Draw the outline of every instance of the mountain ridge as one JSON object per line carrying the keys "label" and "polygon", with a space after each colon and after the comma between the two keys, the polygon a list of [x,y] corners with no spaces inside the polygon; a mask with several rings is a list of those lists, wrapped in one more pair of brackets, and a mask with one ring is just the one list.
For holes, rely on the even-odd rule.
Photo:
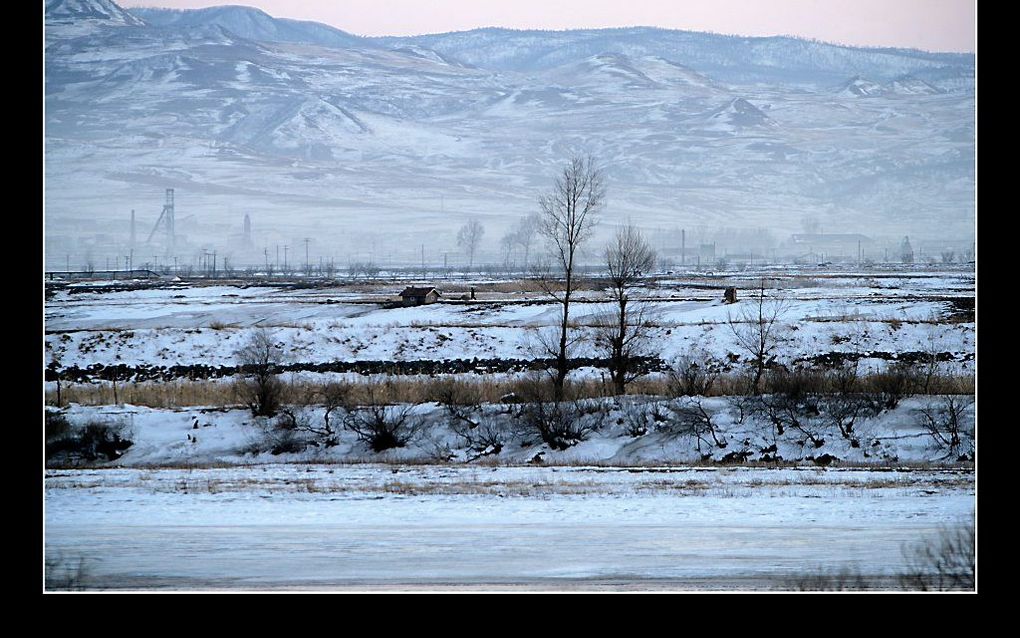
{"label": "mountain ridge", "polygon": [[[974,84],[972,67],[922,59],[920,70],[889,56],[829,59],[826,48],[805,44],[799,55],[804,68],[785,68],[781,49],[709,47],[697,55],[679,59],[659,40],[637,46],[631,40],[605,51],[605,31],[582,46],[569,46],[575,35],[525,46],[520,67],[503,70],[472,64],[456,45],[450,53],[405,39],[362,46],[357,35],[344,47],[297,41],[271,16],[253,40],[206,18],[168,24],[101,24],[105,19],[62,19],[56,9],[77,2],[102,7],[103,0],[62,0],[47,21],[45,71],[47,233],[70,245],[82,240],[59,232],[86,216],[112,236],[126,236],[125,211],[162,198],[162,188],[176,187],[181,209],[194,214],[191,240],[221,237],[241,206],[252,215],[264,243],[293,243],[290,232],[359,245],[414,246],[419,232],[454,246],[455,226],[472,215],[489,225],[488,238],[532,210],[560,163],[573,152],[590,152],[604,161],[611,184],[613,212],[647,227],[765,227],[796,233],[804,216],[815,215],[832,232],[879,228],[900,236],[921,231],[972,233],[974,213]],[[517,40],[499,41],[502,32],[486,35],[482,54],[515,54]],[[866,97],[839,94],[857,76],[887,89]],[[703,39],[693,36],[670,50],[696,50]]]}

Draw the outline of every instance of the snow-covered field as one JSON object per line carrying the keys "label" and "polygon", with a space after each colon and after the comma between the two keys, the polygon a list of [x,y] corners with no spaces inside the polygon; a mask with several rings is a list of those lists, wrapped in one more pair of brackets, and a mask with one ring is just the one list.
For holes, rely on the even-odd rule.
{"label": "snow-covered field", "polygon": [[184,470],[49,470],[46,481],[46,551],[67,567],[82,565],[81,587],[125,589],[538,589],[542,590],[753,589],[783,588],[786,577],[850,566],[866,576],[893,576],[903,563],[902,550],[945,525],[969,520],[974,504],[973,476],[967,470],[885,470],[705,468],[519,468],[491,467],[284,465]]}
{"label": "snow-covered field", "polygon": [[[558,307],[535,293],[485,293],[477,303],[443,303],[411,308],[383,308],[382,301],[397,294],[402,285],[381,283],[370,293],[355,293],[341,286],[298,290],[255,286],[196,286],[181,284],[149,289],[105,291],[101,287],[60,289],[46,304],[46,347],[48,362],[56,358],[62,367],[114,366],[237,365],[236,352],[256,327],[268,327],[283,349],[287,364],[312,364],[336,361],[406,361],[487,358],[534,359],[537,333],[556,325]],[[783,297],[785,305],[780,321],[788,327],[779,356],[783,363],[828,352],[862,352],[867,365],[881,366],[881,357],[869,358],[866,353],[949,352],[960,371],[971,371],[975,343],[974,322],[954,319],[954,300],[973,303],[974,272],[952,270],[904,276],[886,273],[816,277],[786,273],[772,283],[767,295]],[[720,291],[690,286],[696,278],[654,281],[633,296],[644,297],[651,328],[652,352],[666,361],[697,348],[719,359],[741,353],[728,320],[754,311],[753,278],[736,273],[712,281],[713,285],[737,285],[741,290],[737,305],[723,304]],[[574,307],[572,316],[584,333],[606,308],[601,293],[590,291]],[[573,356],[594,356],[589,340],[582,340]]]}

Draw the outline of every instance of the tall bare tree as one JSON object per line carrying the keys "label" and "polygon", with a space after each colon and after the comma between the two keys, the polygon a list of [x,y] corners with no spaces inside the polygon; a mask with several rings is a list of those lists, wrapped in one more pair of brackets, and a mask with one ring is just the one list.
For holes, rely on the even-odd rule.
{"label": "tall bare tree", "polygon": [[484,226],[476,219],[472,218],[461,227],[458,233],[457,238],[458,246],[465,250],[468,254],[469,258],[469,270],[473,265],[473,261],[479,244],[484,234]]}
{"label": "tall bare tree", "polygon": [[521,218],[518,223],[514,228],[514,236],[516,243],[521,249],[523,253],[523,268],[526,270],[529,266],[529,260],[531,248],[534,242],[535,237],[540,228],[540,215],[533,213]]}
{"label": "tall bare tree", "polygon": [[626,385],[636,377],[632,359],[642,354],[647,338],[643,308],[634,309],[630,303],[628,292],[644,274],[654,268],[656,257],[654,251],[636,227],[628,225],[618,230],[605,251],[605,260],[613,303],[613,310],[600,317],[596,333],[596,347],[608,353],[610,375],[616,394],[626,394]]}
{"label": "tall bare tree", "polygon": [[758,294],[758,298],[743,302],[744,306],[738,316],[728,315],[728,324],[740,348],[750,355],[754,368],[754,375],[751,392],[756,395],[760,393],[761,380],[765,370],[783,338],[783,326],[779,319],[789,306],[787,300],[780,296],[767,297],[765,279],[761,278]]}
{"label": "tall bare tree", "polygon": [[576,284],[575,273],[579,248],[590,236],[598,220],[598,216],[605,203],[604,173],[592,156],[572,156],[556,178],[552,189],[540,199],[541,210],[539,232],[548,242],[556,267],[562,270],[563,286],[545,286],[545,290],[562,305],[560,320],[558,343],[555,354],[556,358],[556,374],[554,380],[554,388],[557,400],[562,397],[563,387],[569,368],[569,362],[567,350],[570,300]]}

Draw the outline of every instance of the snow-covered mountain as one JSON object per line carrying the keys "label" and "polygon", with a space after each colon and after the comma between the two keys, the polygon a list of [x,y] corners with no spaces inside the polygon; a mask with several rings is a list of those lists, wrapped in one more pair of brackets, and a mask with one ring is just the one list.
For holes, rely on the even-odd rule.
{"label": "snow-covered mountain", "polygon": [[45,18],[48,24],[71,23],[93,20],[101,21],[108,24],[131,26],[141,26],[145,22],[133,14],[126,11],[110,0],[45,0]]}
{"label": "snow-covered mountain", "polygon": [[493,29],[409,38],[361,38],[321,24],[275,19],[253,8],[225,7],[195,11],[125,10],[108,0],[53,0],[46,4],[46,239],[59,254],[85,250],[89,231],[126,242],[130,209],[137,209],[142,224],[159,215],[164,188],[175,187],[182,246],[211,245],[239,229],[244,212],[252,215],[258,249],[312,235],[339,258],[366,251],[417,254],[424,232],[432,250],[456,252],[455,230],[469,215],[481,218],[493,249],[503,229],[530,211],[570,152],[591,151],[605,163],[610,181],[610,219],[628,217],[647,228],[772,227],[780,233],[798,231],[805,216],[817,217],[827,231],[909,234],[972,232],[974,210],[974,56],[885,49],[858,49],[785,38],[744,38],[652,29],[546,32],[523,32]]}
{"label": "snow-covered mountain", "polygon": [[886,80],[911,73],[923,78],[925,73],[950,69],[973,77],[973,56],[968,54],[932,53],[904,49],[848,47],[788,37],[741,37],[643,27],[561,31],[524,31],[493,28],[433,35],[378,38],[384,44],[397,45],[411,42],[473,65],[502,71],[530,71],[549,68],[607,53],[618,53],[632,58],[654,56],[681,63],[718,81],[735,83],[766,82],[817,84],[859,75]]}
{"label": "snow-covered mountain", "polygon": [[372,47],[373,42],[321,23],[275,18],[258,9],[240,6],[219,6],[204,9],[180,10],[153,8],[137,8],[131,10],[133,14],[156,26],[188,26],[217,25],[246,39],[269,42],[290,42],[315,44],[334,47]]}

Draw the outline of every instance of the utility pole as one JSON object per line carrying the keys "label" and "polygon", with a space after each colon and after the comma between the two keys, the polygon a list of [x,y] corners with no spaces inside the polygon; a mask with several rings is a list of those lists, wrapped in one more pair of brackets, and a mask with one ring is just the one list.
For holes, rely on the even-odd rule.
{"label": "utility pole", "polygon": [[310,274],[309,249],[309,242],[312,241],[308,238],[305,238],[303,241],[305,245],[306,258],[305,267],[305,273],[307,277]]}
{"label": "utility pole", "polygon": [[685,248],[686,236],[685,229],[680,230],[682,234],[681,249],[681,266],[685,265]]}
{"label": "utility pole", "polygon": [[288,265],[288,251],[289,247],[288,245],[284,245],[284,269],[286,269]]}
{"label": "utility pole", "polygon": [[422,242],[421,247],[421,259],[422,271],[422,275],[423,281],[426,277],[425,258],[424,245]]}
{"label": "utility pole", "polygon": [[268,246],[264,247],[265,266],[266,274],[268,275],[269,270],[268,251]]}
{"label": "utility pole", "polygon": [[276,243],[276,266],[278,270],[280,266],[280,245]]}

